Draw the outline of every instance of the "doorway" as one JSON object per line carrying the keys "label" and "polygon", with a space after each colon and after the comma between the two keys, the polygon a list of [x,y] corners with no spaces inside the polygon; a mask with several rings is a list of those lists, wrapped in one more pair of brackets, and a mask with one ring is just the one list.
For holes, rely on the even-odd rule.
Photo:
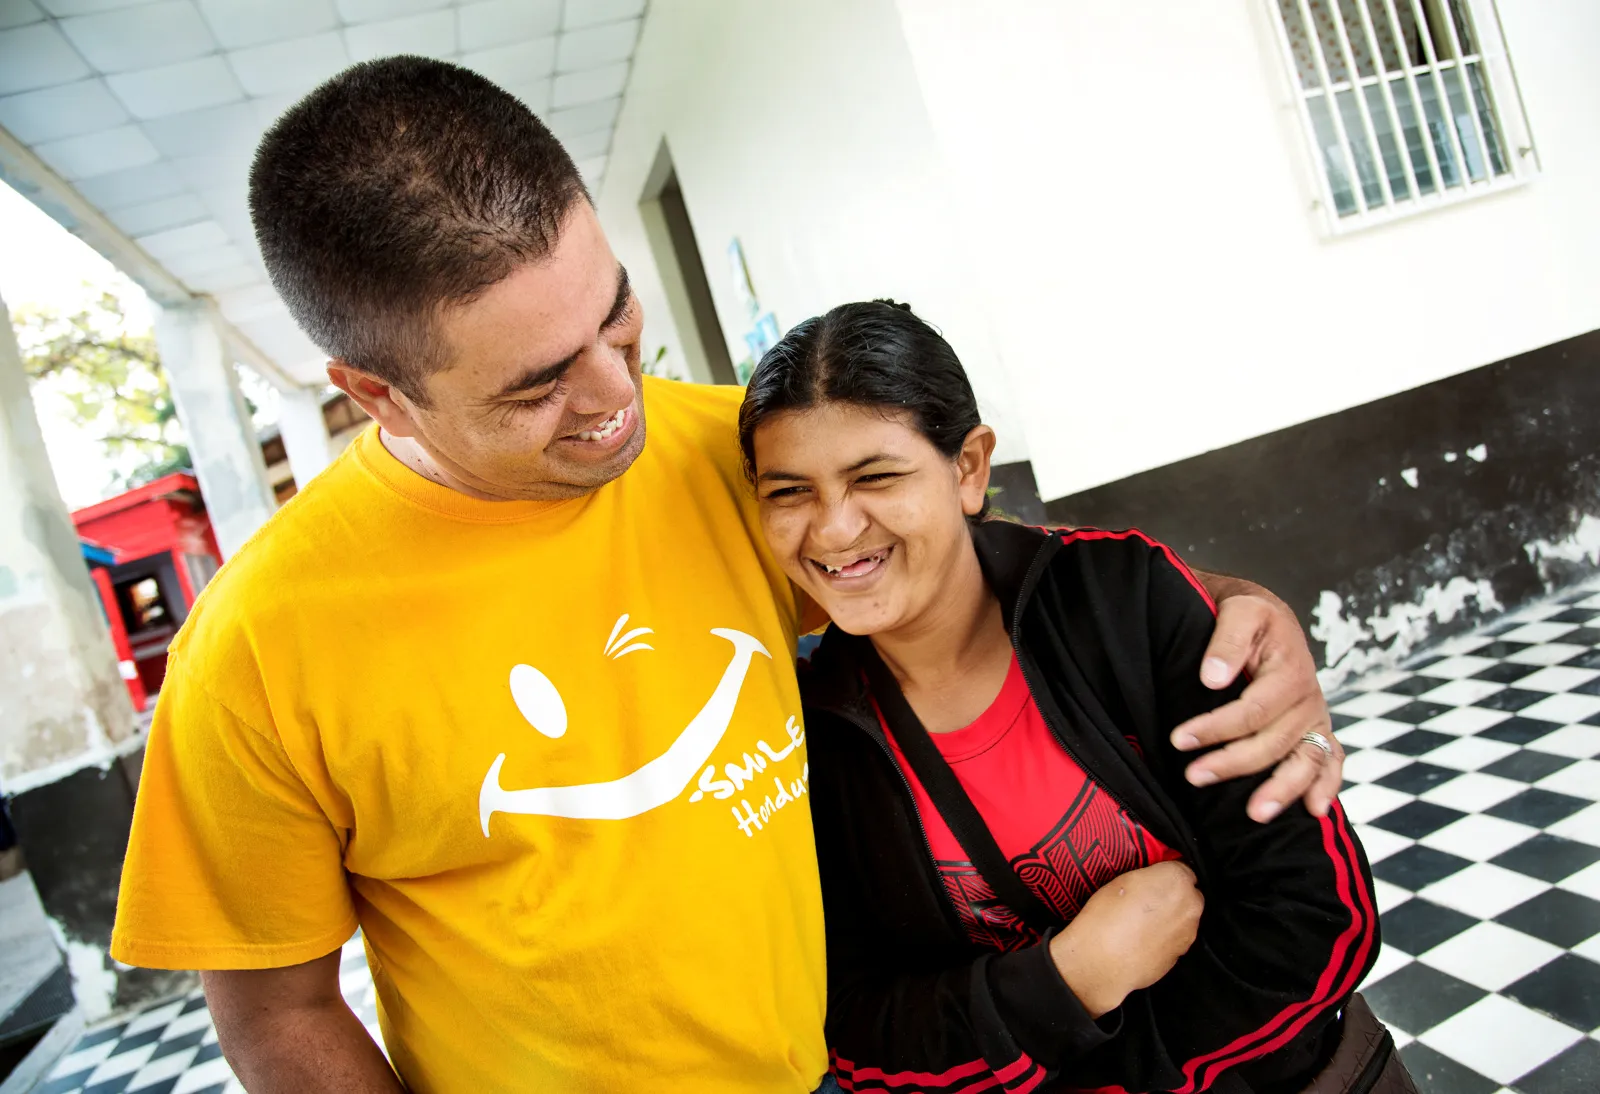
{"label": "doorway", "polygon": [[640,210],[649,243],[658,268],[691,378],[701,383],[736,384],[738,380],[716,310],[695,234],[667,143],[663,140],[640,198]]}

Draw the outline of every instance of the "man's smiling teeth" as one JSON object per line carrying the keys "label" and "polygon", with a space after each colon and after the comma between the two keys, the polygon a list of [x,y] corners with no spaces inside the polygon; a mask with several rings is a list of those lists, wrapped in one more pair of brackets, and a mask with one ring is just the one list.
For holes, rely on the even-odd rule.
{"label": "man's smiling teeth", "polygon": [[576,439],[587,442],[602,441],[607,439],[626,422],[628,409],[624,407],[594,429],[581,431],[575,434]]}
{"label": "man's smiling teeth", "polygon": [[830,577],[855,577],[870,572],[887,559],[890,548],[885,548],[869,555],[863,556],[849,563],[838,566],[832,566],[814,559],[812,563]]}

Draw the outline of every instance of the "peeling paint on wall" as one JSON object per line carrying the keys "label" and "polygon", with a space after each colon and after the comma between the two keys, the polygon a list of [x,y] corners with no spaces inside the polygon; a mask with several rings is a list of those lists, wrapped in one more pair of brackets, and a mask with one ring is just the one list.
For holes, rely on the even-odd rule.
{"label": "peeling paint on wall", "polygon": [[1385,611],[1360,619],[1346,616],[1344,599],[1331,590],[1323,590],[1312,613],[1314,621],[1309,630],[1310,637],[1325,644],[1325,667],[1317,674],[1325,690],[1332,691],[1349,679],[1374,669],[1398,665],[1428,640],[1438,625],[1451,623],[1468,611],[1468,602],[1473,601],[1479,615],[1503,610],[1491,584],[1486,579],[1473,580],[1458,576],[1441,585],[1436,583],[1425,589],[1411,602],[1390,604]]}
{"label": "peeling paint on wall", "polygon": [[1584,513],[1571,534],[1557,541],[1537,540],[1523,545],[1529,561],[1538,567],[1547,591],[1568,583],[1563,579],[1575,568],[1600,568],[1600,517]]}
{"label": "peeling paint on wall", "polygon": [[109,1015],[112,1011],[118,988],[118,977],[103,946],[72,939],[57,919],[47,918],[58,945],[64,953],[68,970],[72,980],[74,1000],[88,1022],[94,1022]]}

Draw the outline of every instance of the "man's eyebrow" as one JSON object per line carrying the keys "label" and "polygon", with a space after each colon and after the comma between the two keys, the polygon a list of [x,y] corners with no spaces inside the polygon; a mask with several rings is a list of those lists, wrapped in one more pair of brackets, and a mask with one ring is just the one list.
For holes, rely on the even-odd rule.
{"label": "man's eyebrow", "polygon": [[[508,383],[491,398],[496,399],[536,389],[557,381],[576,361],[581,354],[580,350],[550,365],[528,371]],[[600,330],[609,329],[621,321],[628,307],[632,296],[631,285],[626,269],[619,264],[617,292],[611,309],[601,325]]]}
{"label": "man's eyebrow", "polygon": [[632,295],[630,279],[625,268],[619,264],[618,269],[618,283],[613,305],[600,328],[603,331],[611,328],[620,322],[628,309]]}
{"label": "man's eyebrow", "polygon": [[[874,453],[842,469],[842,473],[852,473],[878,462],[896,462],[902,458],[886,453]],[[808,477],[802,474],[781,469],[773,469],[761,473],[758,477],[759,482],[780,481],[805,481]]]}

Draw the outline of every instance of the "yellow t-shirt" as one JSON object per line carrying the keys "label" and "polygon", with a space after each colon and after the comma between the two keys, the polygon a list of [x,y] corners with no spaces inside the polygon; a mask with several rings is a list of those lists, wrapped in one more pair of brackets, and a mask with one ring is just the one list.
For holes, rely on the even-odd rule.
{"label": "yellow t-shirt", "polygon": [[363,927],[388,1050],[412,1091],[812,1091],[826,1071],[824,937],[794,657],[797,606],[789,584],[762,544],[732,429],[741,391],[646,380],[646,450],[621,478],[582,500],[485,503],[419,478],[385,451],[374,427],[270,521],[212,580],[174,644],[145,759],[111,952],[134,965],[211,969],[277,967],[326,955]]}

